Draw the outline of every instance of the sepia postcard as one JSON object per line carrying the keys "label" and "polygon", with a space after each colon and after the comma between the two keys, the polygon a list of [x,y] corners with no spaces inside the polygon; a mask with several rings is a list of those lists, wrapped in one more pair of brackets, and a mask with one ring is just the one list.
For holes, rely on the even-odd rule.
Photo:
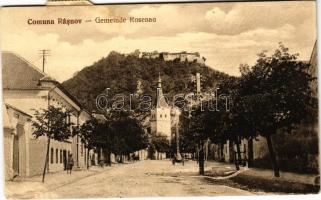
{"label": "sepia postcard", "polygon": [[2,75],[2,127],[4,190],[7,199],[109,198],[118,197],[205,197],[238,195],[318,194],[320,189],[320,165],[318,103],[316,1],[189,2],[118,4],[105,4],[95,5],[87,1],[49,1],[44,6],[2,6],[0,14],[0,48]]}

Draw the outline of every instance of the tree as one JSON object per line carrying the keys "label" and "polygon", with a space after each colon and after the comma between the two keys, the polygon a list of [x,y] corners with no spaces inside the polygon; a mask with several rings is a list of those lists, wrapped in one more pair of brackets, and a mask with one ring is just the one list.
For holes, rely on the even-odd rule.
{"label": "tree", "polygon": [[185,142],[190,141],[188,142],[192,142],[198,151],[198,155],[199,173],[200,175],[204,175],[204,155],[205,157],[204,150],[204,144],[209,138],[213,130],[212,128],[211,119],[208,111],[206,111],[202,110],[200,106],[196,106],[196,108],[192,111],[183,111],[181,115],[180,114],[181,128],[181,132],[184,138],[185,138]]}
{"label": "tree", "polygon": [[[111,165],[111,161],[110,154],[113,153],[117,155],[121,156],[120,162],[122,162],[122,155],[128,155],[131,153],[141,149],[146,148],[147,144],[147,137],[142,127],[138,121],[127,113],[123,112],[119,112],[113,111],[106,115],[107,120],[100,122],[95,118],[89,120],[79,127],[76,133],[81,139],[81,140],[89,150],[92,149],[102,150],[103,154],[107,157],[105,161],[108,165]],[[89,158],[89,155],[86,157]]]}
{"label": "tree", "polygon": [[[229,106],[227,107],[229,108],[227,112],[215,113],[213,114],[217,116],[215,120],[216,122],[216,128],[214,127],[215,132],[214,137],[214,141],[218,140],[225,143],[227,139],[236,146],[236,152],[234,152],[234,159],[235,165],[237,170],[239,170],[239,162],[241,159],[240,144],[242,139],[246,139],[250,140],[256,133],[252,130],[250,121],[247,121],[243,114],[243,106],[242,97],[240,94],[240,78],[231,77],[226,79],[219,84],[220,92],[228,97],[229,101],[228,102]],[[241,72],[246,71],[246,65],[241,65]],[[221,110],[223,110],[225,105],[219,104]],[[218,127],[221,130],[217,130]]]}
{"label": "tree", "polygon": [[33,135],[37,138],[43,136],[47,137],[47,149],[44,167],[43,173],[42,182],[44,182],[46,170],[48,167],[49,156],[50,142],[51,140],[64,141],[65,141],[71,137],[71,127],[72,123],[69,120],[70,116],[70,112],[68,111],[63,111],[63,109],[59,107],[57,108],[53,106],[49,106],[48,109],[46,109],[36,110],[34,115],[35,119],[32,123],[33,129],[34,127]]}
{"label": "tree", "polygon": [[[179,134],[179,144],[180,152],[183,153],[192,153],[192,154],[196,152],[196,146],[194,142],[189,140],[189,138],[185,135],[183,130],[179,130],[181,131],[179,132],[183,134]],[[175,140],[171,140],[171,150],[172,152],[176,152],[176,148],[177,142]],[[182,127],[179,128],[182,129]]]}
{"label": "tree", "polygon": [[[123,112],[116,112],[112,114],[114,115],[109,117],[110,123],[110,130],[111,128],[110,134],[112,134],[111,147],[111,152],[117,155],[129,155],[129,154],[144,148],[146,148],[147,144],[147,136],[144,131],[140,123],[134,118]],[[122,163],[122,156],[120,161]]]}
{"label": "tree", "polygon": [[316,108],[317,104],[316,99],[311,96],[310,82],[314,79],[308,72],[309,64],[297,60],[298,54],[290,54],[288,49],[281,42],[279,47],[272,56],[267,56],[265,52],[260,54],[255,65],[251,67],[243,67],[239,93],[241,97],[242,104],[243,115],[252,128],[254,134],[259,134],[266,138],[271,160],[274,170],[274,175],[279,178],[279,168],[273,146],[271,137],[279,131],[284,130],[290,134],[294,128],[304,120],[312,110]]}
{"label": "tree", "polygon": [[162,133],[159,133],[159,134],[151,136],[150,147],[152,150],[156,150],[158,152],[168,153],[170,150],[170,142],[167,138],[166,136],[162,135]]}
{"label": "tree", "polygon": [[87,169],[89,169],[89,151],[101,146],[99,140],[100,139],[99,136],[101,136],[105,129],[105,128],[103,125],[99,124],[98,120],[94,118],[90,118],[92,119],[88,120],[83,124],[79,127],[76,129],[78,130],[73,132],[78,135],[80,137],[81,141],[85,146],[88,149],[87,154]]}

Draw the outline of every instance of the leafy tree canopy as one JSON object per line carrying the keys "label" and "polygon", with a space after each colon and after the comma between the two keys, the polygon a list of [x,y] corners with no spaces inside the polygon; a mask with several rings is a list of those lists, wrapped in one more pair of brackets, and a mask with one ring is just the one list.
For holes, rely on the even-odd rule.
{"label": "leafy tree canopy", "polygon": [[53,139],[59,141],[64,141],[70,138],[71,136],[71,127],[74,123],[71,123],[69,119],[71,114],[69,111],[65,111],[60,107],[49,106],[48,109],[35,110],[35,119],[32,123],[33,129],[34,127],[33,135],[37,138],[41,136],[45,136],[49,138],[49,139]]}

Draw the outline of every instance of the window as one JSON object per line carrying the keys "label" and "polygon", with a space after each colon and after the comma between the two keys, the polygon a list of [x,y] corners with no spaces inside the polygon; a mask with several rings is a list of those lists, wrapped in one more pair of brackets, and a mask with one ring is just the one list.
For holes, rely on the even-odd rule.
{"label": "window", "polygon": [[160,114],[160,118],[162,118],[162,114]]}
{"label": "window", "polygon": [[83,156],[84,146],[85,145],[81,144],[81,156]]}
{"label": "window", "polygon": [[50,157],[50,163],[53,164],[54,162],[54,150],[55,149],[51,148]]}
{"label": "window", "polygon": [[58,158],[59,154],[58,153],[58,149],[56,149],[56,163],[58,163]]}
{"label": "window", "polygon": [[164,117],[166,118],[167,117],[166,113]]}
{"label": "window", "polygon": [[60,150],[60,163],[62,163],[62,156],[63,158],[62,154],[62,150]]}

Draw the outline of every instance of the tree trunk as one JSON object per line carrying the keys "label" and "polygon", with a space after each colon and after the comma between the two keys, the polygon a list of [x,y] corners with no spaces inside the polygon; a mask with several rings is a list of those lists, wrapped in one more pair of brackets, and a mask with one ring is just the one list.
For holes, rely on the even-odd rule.
{"label": "tree trunk", "polygon": [[233,156],[234,154],[234,161],[235,167],[238,172],[239,168],[239,165],[237,161],[237,154],[233,149],[234,153]]}
{"label": "tree trunk", "polygon": [[111,153],[108,149],[107,151],[107,162],[108,166],[111,166]]}
{"label": "tree trunk", "polygon": [[100,165],[101,155],[101,150],[102,149],[98,148],[97,153],[98,162]]}
{"label": "tree trunk", "polygon": [[236,144],[237,152],[236,161],[237,165],[236,169],[239,170],[240,168],[239,167],[241,159],[240,144],[239,138],[237,136],[236,140]]}
{"label": "tree trunk", "polygon": [[107,166],[107,158],[108,160],[107,155],[107,151],[104,147],[102,151],[103,151],[103,162],[104,166]]}
{"label": "tree trunk", "polygon": [[276,177],[280,177],[279,167],[277,162],[275,153],[273,148],[271,135],[267,135],[269,136],[266,136],[267,143],[271,159],[272,164],[274,171],[274,176]]}
{"label": "tree trunk", "polygon": [[90,149],[88,147],[87,152],[87,170],[89,170],[89,161],[90,163],[89,153]]}
{"label": "tree trunk", "polygon": [[124,155],[120,154],[120,163],[123,163],[123,156]]}
{"label": "tree trunk", "polygon": [[248,143],[248,167],[253,167],[253,138],[249,138]]}
{"label": "tree trunk", "polygon": [[44,182],[45,178],[46,168],[47,170],[49,160],[49,156],[50,142],[50,138],[48,138],[47,147],[47,151],[45,161],[44,170],[43,168],[43,173],[42,182]]}
{"label": "tree trunk", "polygon": [[199,167],[199,173],[200,175],[204,175],[204,147],[205,146],[201,145],[198,158],[199,160],[198,159]]}
{"label": "tree trunk", "polygon": [[[236,151],[233,145],[233,155],[235,167],[238,172],[239,168],[239,164],[237,160],[237,149]],[[235,144],[236,146],[236,143]]]}
{"label": "tree trunk", "polygon": [[222,161],[224,153],[224,146],[222,142],[220,144],[220,161]]}

